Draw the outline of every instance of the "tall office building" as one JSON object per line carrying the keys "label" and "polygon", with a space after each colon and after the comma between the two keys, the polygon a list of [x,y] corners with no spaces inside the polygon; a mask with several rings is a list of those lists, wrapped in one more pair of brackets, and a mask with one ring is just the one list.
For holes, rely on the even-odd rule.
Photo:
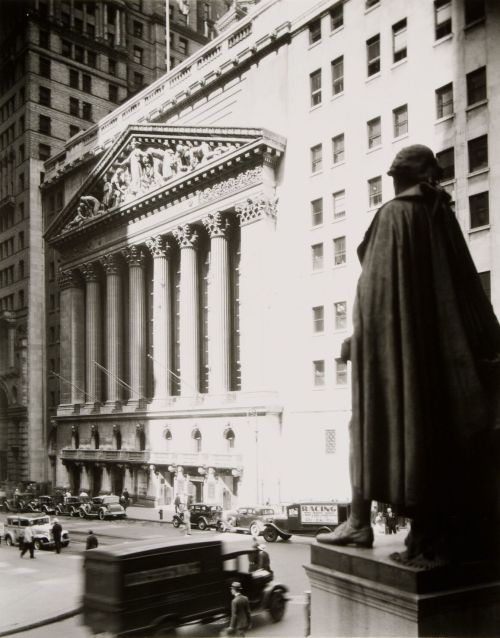
{"label": "tall office building", "polygon": [[[355,285],[360,270],[356,249],[380,204],[393,196],[392,181],[386,173],[397,150],[416,142],[433,147],[444,169],[443,185],[452,195],[457,216],[486,289],[497,311],[500,307],[500,237],[495,215],[500,199],[499,94],[500,12],[496,1],[457,1],[358,0],[307,2],[267,0],[160,79],[66,145],[63,151],[45,163],[44,202],[65,197],[63,210],[48,219],[47,241],[61,256],[60,294],[61,394],[51,434],[54,483],[98,492],[126,488],[143,502],[171,504],[176,494],[224,504],[342,498],[349,494],[348,474],[349,370],[339,358],[341,342],[350,334]],[[55,281],[48,284],[52,295],[57,296]]]}

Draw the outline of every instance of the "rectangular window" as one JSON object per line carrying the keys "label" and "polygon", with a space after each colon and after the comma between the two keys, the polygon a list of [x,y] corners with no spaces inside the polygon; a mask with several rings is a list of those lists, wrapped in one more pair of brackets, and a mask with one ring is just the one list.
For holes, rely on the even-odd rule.
{"label": "rectangular window", "polygon": [[51,63],[50,59],[45,59],[47,58],[40,57],[39,60],[39,73],[42,77],[49,78],[50,80],[51,74]]}
{"label": "rectangular window", "polygon": [[483,271],[485,272],[478,273],[481,281],[482,286],[486,295],[491,302],[491,279],[490,272],[488,271]]}
{"label": "rectangular window", "polygon": [[336,302],[334,305],[334,318],[335,330],[345,330],[347,325],[347,303],[344,301],[340,302]]}
{"label": "rectangular window", "polygon": [[381,176],[378,176],[369,180],[368,179],[369,201],[369,207],[373,208],[380,205],[382,202],[382,180]]}
{"label": "rectangular window", "polygon": [[369,9],[380,4],[380,0],[365,0],[365,9]]}
{"label": "rectangular window", "polygon": [[87,93],[90,94],[92,93],[92,85],[91,76],[83,73],[82,78],[82,90]]}
{"label": "rectangular window", "polygon": [[333,164],[336,164],[345,161],[345,153],[344,134],[342,133],[332,138],[332,144]]}
{"label": "rectangular window", "polygon": [[367,73],[368,77],[369,77],[380,72],[380,35],[378,34],[366,41],[367,61]]}
{"label": "rectangular window", "polygon": [[51,118],[43,115],[39,115],[39,132],[49,135],[51,134]]}
{"label": "rectangular window", "polygon": [[82,107],[82,118],[88,121],[92,121],[92,107],[91,103],[83,102]]}
{"label": "rectangular window", "polygon": [[466,78],[467,86],[467,105],[469,106],[485,100],[487,99],[486,69],[484,66],[467,74]]}
{"label": "rectangular window", "polygon": [[74,52],[74,57],[77,62],[83,63],[84,61],[84,48],[79,46],[75,45]]}
{"label": "rectangular window", "polygon": [[394,64],[395,63],[407,57],[407,20],[405,18],[392,26],[393,59]]}
{"label": "rectangular window", "polygon": [[375,148],[381,145],[381,118],[377,117],[367,122],[368,142],[368,149]]}
{"label": "rectangular window", "polygon": [[39,103],[42,105],[50,107],[51,105],[51,90],[48,88],[40,85],[39,90]]}
{"label": "rectangular window", "polygon": [[343,2],[339,2],[336,6],[331,9],[330,14],[330,24],[331,32],[342,27],[344,23]]}
{"label": "rectangular window", "polygon": [[485,0],[465,0],[465,26],[469,25],[477,21],[485,19]]}
{"label": "rectangular window", "polygon": [[71,88],[74,88],[79,89],[79,73],[75,70],[70,68],[69,73],[69,83]]}
{"label": "rectangular window", "polygon": [[319,243],[311,247],[312,255],[312,267],[313,271],[319,271],[323,269],[324,262],[323,249],[323,244]]}
{"label": "rectangular window", "polygon": [[436,157],[439,165],[443,172],[441,179],[441,181],[446,181],[454,179],[455,175],[454,152],[454,148],[452,147],[436,153]]}
{"label": "rectangular window", "polygon": [[111,58],[108,58],[108,72],[113,75],[116,75],[116,71],[117,69],[116,65],[116,61]]}
{"label": "rectangular window", "polygon": [[79,100],[73,97],[69,97],[69,111],[70,115],[76,116],[79,117]]}
{"label": "rectangular window", "polygon": [[488,139],[486,134],[477,138],[468,141],[469,172],[470,173],[483,169],[488,167]]}
{"label": "rectangular window", "polygon": [[78,18],[74,18],[74,26],[75,30],[79,33],[82,33],[83,31],[83,23],[82,19]]}
{"label": "rectangular window", "polygon": [[41,160],[45,160],[49,158],[51,153],[51,149],[48,145],[39,143],[38,150],[39,159]]}
{"label": "rectangular window", "polygon": [[118,88],[116,85],[110,84],[109,83],[108,92],[109,101],[117,103],[118,101]]}
{"label": "rectangular window", "polygon": [[325,369],[324,360],[313,361],[313,382],[314,386],[319,387],[324,386],[325,382]]}
{"label": "rectangular window", "polygon": [[70,16],[68,13],[64,12],[62,12],[61,15],[61,20],[64,28],[69,28],[70,26]]}
{"label": "rectangular window", "polygon": [[336,266],[342,265],[346,263],[346,240],[345,235],[341,237],[335,238],[333,240],[334,264]]}
{"label": "rectangular window", "polygon": [[438,119],[452,115],[454,111],[453,94],[453,84],[449,83],[435,91],[436,97],[437,120]]}
{"label": "rectangular window", "polygon": [[471,229],[489,225],[489,203],[488,192],[483,192],[475,195],[469,196],[470,224]]}
{"label": "rectangular window", "polygon": [[91,24],[92,23],[87,23],[86,28],[86,32],[88,37],[93,39],[94,37],[95,39],[95,25]]}
{"label": "rectangular window", "polygon": [[335,220],[343,218],[346,214],[345,203],[345,189],[337,192],[333,193],[332,197],[333,213],[333,219]]}
{"label": "rectangular window", "polygon": [[435,39],[438,40],[452,33],[452,9],[451,0],[435,0],[434,5],[435,27]]}
{"label": "rectangular window", "polygon": [[80,129],[78,126],[74,125],[70,125],[69,128],[69,136],[71,137],[79,133]]}
{"label": "rectangular window", "polygon": [[50,47],[50,34],[49,32],[40,30],[39,35],[39,43],[40,47],[47,49],[51,48]]}
{"label": "rectangular window", "polygon": [[311,202],[311,210],[312,226],[317,226],[323,224],[323,202],[322,197]]}
{"label": "rectangular window", "polygon": [[311,45],[321,40],[321,20],[319,19],[312,22],[309,26],[309,44]]}
{"label": "rectangular window", "polygon": [[24,161],[25,157],[25,145],[23,144],[22,143],[19,147],[19,158],[21,162]]}
{"label": "rectangular window", "polygon": [[97,55],[95,52],[91,51],[87,51],[87,63],[89,67],[96,68],[97,66]]}
{"label": "rectangular window", "polygon": [[135,63],[140,64],[142,65],[143,61],[143,52],[142,48],[135,46],[133,48],[133,59]]}
{"label": "rectangular window", "polygon": [[404,105],[393,110],[393,121],[394,137],[397,138],[408,133],[408,118],[407,105]]}
{"label": "rectangular window", "polygon": [[134,86],[137,90],[138,89],[142,88],[144,84],[144,78],[143,74],[136,72],[134,72]]}
{"label": "rectangular window", "polygon": [[133,34],[135,37],[142,38],[143,36],[143,25],[141,22],[137,21],[134,20],[133,25]]}
{"label": "rectangular window", "polygon": [[177,49],[184,55],[188,55],[188,42],[185,38],[179,37],[178,40],[178,44]]}
{"label": "rectangular window", "polygon": [[326,429],[325,432],[325,454],[336,454],[336,431],[333,429]]}
{"label": "rectangular window", "polygon": [[61,46],[61,53],[64,57],[68,59],[71,58],[72,54],[72,46],[70,42],[63,40],[62,39]]}
{"label": "rectangular window", "polygon": [[336,377],[335,381],[336,385],[340,385],[343,386],[347,385],[347,363],[339,358],[335,360],[335,367]]}
{"label": "rectangular window", "polygon": [[321,104],[322,98],[322,86],[321,69],[318,70],[310,74],[310,85],[311,103],[311,107]]}
{"label": "rectangular window", "polygon": [[310,151],[311,155],[311,169],[312,173],[316,173],[322,170],[322,146],[323,145],[319,144],[313,147],[312,147]]}
{"label": "rectangular window", "polygon": [[313,333],[324,333],[324,306],[318,306],[313,308]]}
{"label": "rectangular window", "polygon": [[332,95],[338,95],[344,91],[344,61],[342,55],[331,62],[332,82]]}

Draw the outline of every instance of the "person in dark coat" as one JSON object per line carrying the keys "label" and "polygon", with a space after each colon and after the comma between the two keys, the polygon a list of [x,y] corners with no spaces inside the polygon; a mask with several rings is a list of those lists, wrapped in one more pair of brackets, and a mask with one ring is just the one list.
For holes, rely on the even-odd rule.
{"label": "person in dark coat", "polygon": [[352,503],[350,518],[332,533],[319,535],[318,542],[369,547],[374,543],[370,517],[370,500],[393,504],[401,516],[412,518],[412,527],[406,542],[407,550],[398,559],[446,562],[460,558],[472,535],[479,545],[477,520],[468,531],[460,516],[464,503],[474,502],[475,511],[492,513],[497,498],[491,493],[493,457],[487,458],[493,433],[495,395],[498,390],[498,367],[500,348],[500,326],[485,293],[462,232],[450,204],[450,196],[436,184],[442,172],[433,153],[426,146],[416,145],[402,149],[396,156],[388,174],[393,177],[396,197],[379,209],[357,251],[362,265],[353,312],[353,335],[343,348],[342,357],[352,363],[351,475]]}
{"label": "person in dark coat", "polygon": [[258,547],[257,569],[261,569],[270,572],[271,574],[273,573],[270,566],[270,558],[269,554],[266,549],[266,545],[262,543]]}
{"label": "person in dark coat", "polygon": [[130,503],[130,497],[129,493],[127,489],[125,489],[122,494],[121,503],[125,511],[126,511]]}
{"label": "person in dark coat", "polygon": [[234,636],[245,636],[245,631],[249,629],[252,626],[249,602],[247,597],[242,592],[242,585],[238,582],[233,582],[231,586],[231,593],[233,596],[231,607],[231,617],[230,624],[226,632],[227,635]]}
{"label": "person in dark coat", "polygon": [[59,522],[57,518],[55,518],[52,527],[52,534],[54,539],[55,547],[56,554],[60,554],[61,550],[61,545],[62,527]]}
{"label": "person in dark coat", "polygon": [[97,536],[94,534],[92,530],[90,530],[87,537],[86,542],[86,550],[97,548],[99,544]]}

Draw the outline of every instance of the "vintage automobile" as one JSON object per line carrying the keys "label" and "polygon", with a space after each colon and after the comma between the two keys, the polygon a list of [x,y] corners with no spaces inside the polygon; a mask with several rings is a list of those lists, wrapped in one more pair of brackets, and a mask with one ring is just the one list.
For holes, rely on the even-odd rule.
{"label": "vintage automobile", "polygon": [[314,535],[325,532],[331,532],[341,523],[346,520],[349,514],[350,503],[320,502],[308,502],[306,503],[297,503],[287,506],[287,517],[275,517],[274,520],[266,523],[261,533],[267,542],[275,542],[280,538],[287,541],[293,534],[303,534]]}
{"label": "vintage automobile", "polygon": [[[49,516],[37,514],[24,514],[22,515],[9,515],[5,524],[4,533],[5,543],[10,546],[19,544],[20,538],[24,537],[24,529],[29,526],[33,526],[33,533],[34,545],[37,550],[54,547],[54,541],[51,530],[52,526]],[[63,547],[67,547],[70,541],[68,531],[63,529],[61,539]]]}
{"label": "vintage automobile", "polygon": [[224,531],[249,532],[253,536],[257,536],[262,533],[267,523],[272,522],[275,516],[273,508],[258,506],[241,507],[236,510],[227,513],[224,523]]}
{"label": "vintage automobile", "polygon": [[79,516],[79,509],[82,504],[88,503],[90,499],[88,497],[70,496],[68,497],[63,497],[63,501],[59,503],[56,507],[57,513],[60,515]]}
{"label": "vintage automobile", "polygon": [[44,495],[33,498],[28,504],[28,510],[35,512],[42,512],[46,514],[56,514],[56,509],[54,499],[50,496]]}
{"label": "vintage automobile", "polygon": [[28,492],[26,493],[18,493],[13,495],[9,498],[5,498],[3,502],[3,509],[8,512],[12,512],[14,513],[21,512],[25,512],[34,511],[30,507],[30,503],[34,497],[33,493]]}
{"label": "vintage automobile", "polygon": [[[147,540],[109,546],[92,550],[86,553],[84,567],[83,623],[94,633],[108,632],[117,637],[129,636],[134,634],[142,636],[162,635],[186,624],[197,623],[207,624],[229,616],[231,608],[230,584],[235,581],[241,582],[244,594],[249,598],[251,610],[256,612],[267,611],[273,623],[281,620],[285,612],[288,587],[274,581],[271,573],[263,570],[251,572],[249,568],[249,556],[254,550],[251,540],[232,537],[228,540],[194,540],[183,538],[167,542]],[[209,635],[218,635],[221,627],[217,627],[216,633]]]}
{"label": "vintage automobile", "polygon": [[[188,508],[191,515],[191,525],[201,530],[218,527],[222,518],[222,507],[215,505],[210,505],[202,503],[193,503]],[[172,521],[173,527],[178,528],[184,521],[184,516],[182,512],[178,514],[174,514]]]}
{"label": "vintage automobile", "polygon": [[108,518],[126,518],[126,514],[125,510],[120,503],[119,497],[115,495],[105,495],[92,498],[88,502],[84,503],[80,506],[78,511],[80,518],[97,517],[101,520]]}

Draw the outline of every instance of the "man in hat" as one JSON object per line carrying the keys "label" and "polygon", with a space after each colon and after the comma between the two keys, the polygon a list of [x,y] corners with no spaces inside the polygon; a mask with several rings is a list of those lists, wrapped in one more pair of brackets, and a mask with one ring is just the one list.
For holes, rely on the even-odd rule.
{"label": "man in hat", "polygon": [[401,515],[412,518],[412,528],[406,540],[407,551],[392,556],[396,559],[422,568],[466,558],[472,546],[483,549],[486,556],[493,546],[497,520],[479,526],[476,516],[470,524],[460,516],[464,503],[473,502],[481,517],[493,511],[492,476],[494,466],[491,449],[500,345],[500,327],[484,290],[446,192],[437,185],[442,172],[431,149],[418,144],[400,150],[387,173],[393,177],[396,197],[378,210],[357,252],[363,269],[358,282],[353,314],[353,336],[343,347],[342,357],[352,362],[351,478],[352,502],[350,518],[332,533],[318,535],[319,542],[337,545],[352,544],[370,548],[374,539],[369,517],[371,500],[392,504]]}
{"label": "man in hat", "polygon": [[230,624],[226,632],[226,635],[245,636],[245,631],[251,628],[251,618],[249,602],[247,597],[242,592],[242,585],[238,582],[233,582],[231,585],[231,593],[233,597],[231,605],[231,617]]}
{"label": "man in hat", "polygon": [[57,554],[60,554],[61,550],[62,527],[58,520],[58,518],[54,518],[52,529],[52,534],[54,539],[55,549]]}

